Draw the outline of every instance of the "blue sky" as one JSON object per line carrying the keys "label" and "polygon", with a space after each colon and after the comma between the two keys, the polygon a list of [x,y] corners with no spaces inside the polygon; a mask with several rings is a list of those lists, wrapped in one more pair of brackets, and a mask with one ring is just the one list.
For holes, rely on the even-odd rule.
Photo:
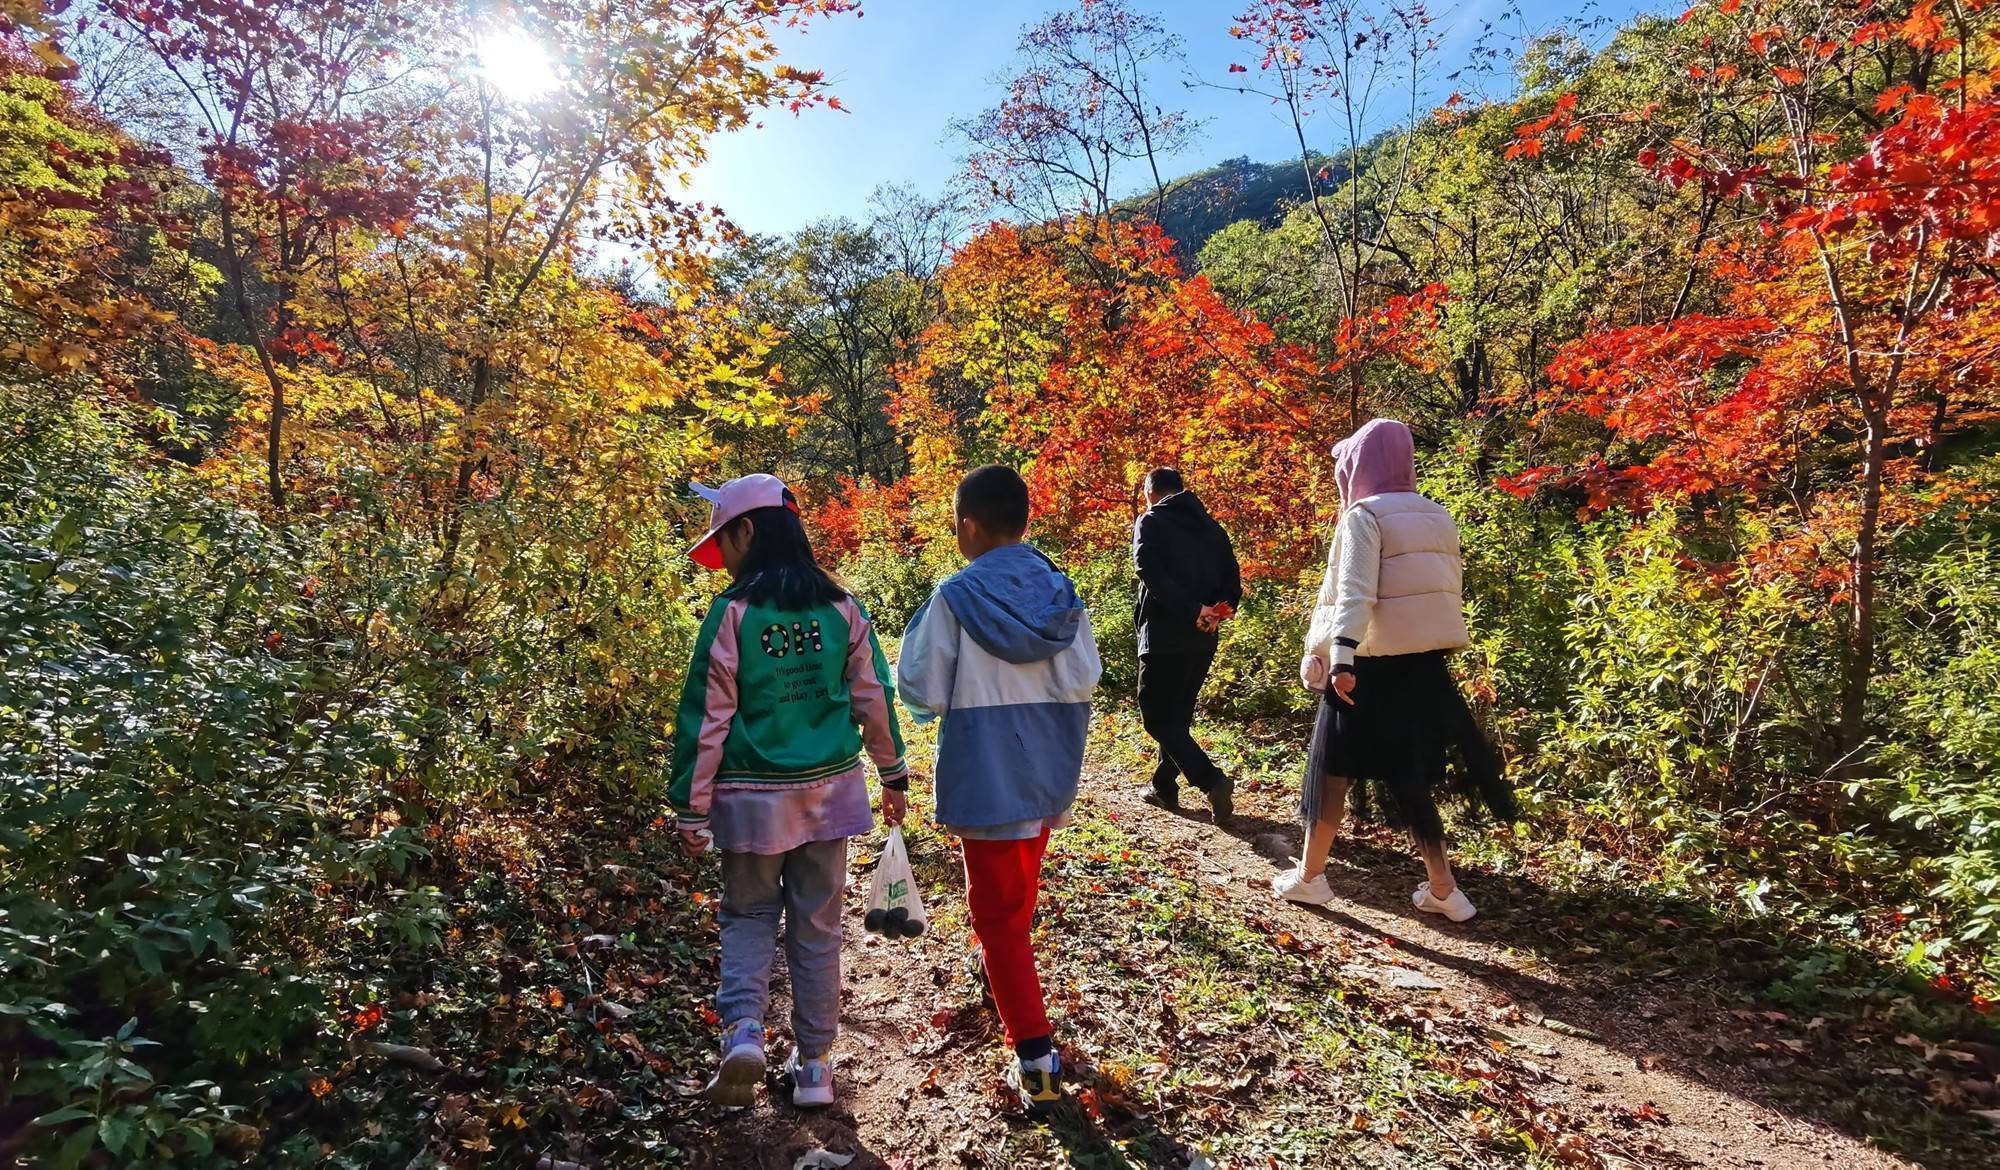
{"label": "blue sky", "polygon": [[[864,14],[821,21],[782,42],[788,62],[825,71],[848,112],[813,110],[800,115],[772,114],[760,128],[727,136],[712,144],[711,158],[696,174],[692,196],[722,206],[740,226],[759,232],[787,232],[826,216],[864,217],[869,194],[879,182],[913,182],[928,193],[942,188],[957,171],[961,151],[947,129],[952,119],[977,113],[998,99],[993,81],[1008,65],[1019,28],[1070,0],[864,0]],[[1290,157],[1297,148],[1289,125],[1263,98],[1204,88],[1186,89],[1174,78],[1158,91],[1205,122],[1197,141],[1163,170],[1176,175],[1240,154],[1262,161]],[[1245,0],[1134,0],[1134,7],[1152,12],[1184,39],[1191,81],[1227,82],[1230,62],[1255,63],[1227,31]],[[1440,0],[1432,13],[1442,46],[1432,84],[1436,101],[1459,87],[1475,93],[1470,77],[1448,82],[1445,77],[1465,64],[1485,21],[1503,21],[1505,30],[1520,27],[1507,13],[1507,0]],[[1672,0],[1517,0],[1527,31],[1541,31],[1566,19],[1622,18],[1635,11],[1670,7]]]}

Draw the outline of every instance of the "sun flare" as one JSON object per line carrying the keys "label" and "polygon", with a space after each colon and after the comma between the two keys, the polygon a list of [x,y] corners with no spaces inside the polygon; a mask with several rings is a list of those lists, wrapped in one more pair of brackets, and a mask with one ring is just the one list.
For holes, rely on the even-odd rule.
{"label": "sun flare", "polygon": [[482,80],[505,98],[516,101],[531,102],[546,96],[560,84],[560,78],[550,54],[522,28],[512,27],[482,36],[477,45],[477,70]]}

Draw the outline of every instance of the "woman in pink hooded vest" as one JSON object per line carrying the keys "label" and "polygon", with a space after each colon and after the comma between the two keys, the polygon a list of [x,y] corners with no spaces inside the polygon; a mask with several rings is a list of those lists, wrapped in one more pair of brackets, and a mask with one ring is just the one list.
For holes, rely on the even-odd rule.
{"label": "woman in pink hooded vest", "polygon": [[1378,418],[1332,449],[1341,508],[1301,667],[1302,682],[1322,695],[1309,752],[1302,807],[1308,835],[1299,866],[1275,878],[1272,892],[1282,899],[1317,905],[1333,898],[1323,870],[1351,792],[1357,813],[1366,809],[1371,787],[1389,822],[1410,831],[1428,874],[1411,899],[1418,909],[1464,922],[1477,912],[1451,872],[1434,791],[1445,785],[1448,757],[1457,756],[1457,791],[1509,820],[1516,811],[1496,753],[1483,736],[1447,668],[1446,655],[1469,644],[1461,593],[1461,568],[1457,527],[1446,509],[1416,492],[1412,435],[1404,423]]}

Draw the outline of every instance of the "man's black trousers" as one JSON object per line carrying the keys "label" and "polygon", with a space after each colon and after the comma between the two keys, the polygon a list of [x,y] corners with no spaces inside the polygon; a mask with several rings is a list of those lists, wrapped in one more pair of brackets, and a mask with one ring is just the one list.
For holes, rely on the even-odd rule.
{"label": "man's black trousers", "polygon": [[1204,648],[1177,652],[1153,652],[1141,656],[1138,680],[1138,701],[1146,732],[1160,746],[1162,757],[1151,780],[1156,791],[1167,794],[1177,790],[1176,778],[1183,775],[1193,787],[1206,791],[1223,779],[1223,774],[1198,745],[1190,732],[1198,698],[1217,652],[1214,643]]}

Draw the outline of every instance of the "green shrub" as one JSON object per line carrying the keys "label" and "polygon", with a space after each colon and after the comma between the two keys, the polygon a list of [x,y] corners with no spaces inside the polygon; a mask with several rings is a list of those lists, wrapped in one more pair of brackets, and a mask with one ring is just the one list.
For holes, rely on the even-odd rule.
{"label": "green shrub", "polygon": [[934,540],[915,553],[903,553],[870,546],[839,564],[838,575],[862,605],[878,628],[887,636],[899,636],[918,608],[927,600],[937,583],[961,568],[964,562],[948,540]]}
{"label": "green shrub", "polygon": [[423,734],[424,714],[393,693],[358,696],[316,588],[307,552],[247,515],[218,504],[180,467],[135,454],[116,422],[81,408],[67,414],[10,402],[0,432],[0,643],[6,647],[0,694],[0,1042],[10,1098],[39,1112],[29,1152],[51,1166],[75,1165],[97,1148],[127,1166],[236,1164],[228,1149],[252,1140],[249,1104],[297,1092],[300,1062],[324,1041],[333,1006],[328,984],[302,961],[346,930],[322,910],[321,888],[390,882],[424,851],[412,841],[395,850],[346,818],[379,805],[400,746]]}
{"label": "green shrub", "polygon": [[1137,673],[1135,613],[1137,582],[1129,553],[1101,553],[1093,557],[1069,556],[1053,548],[1050,553],[1072,578],[1090,614],[1092,629],[1105,668],[1099,692],[1108,698],[1119,696],[1130,697],[1136,693]]}
{"label": "green shrub", "polygon": [[157,454],[118,407],[63,406],[12,392],[0,397],[0,1064],[0,1105],[35,1117],[25,1155],[36,1165],[237,1166],[283,1115],[286,1143],[319,1156],[307,1122],[311,1071],[347,1061],[345,1013],[394,987],[397,968],[437,959],[447,916],[427,844],[456,811],[553,774],[579,774],[643,797],[661,785],[663,747],[697,610],[679,537],[666,521],[632,531],[612,550],[562,536],[595,530],[586,503],[524,502],[466,525],[479,551],[458,575],[444,575],[430,534],[399,528],[366,474],[347,484],[352,507],[282,530],[224,502],[194,472]]}
{"label": "green shrub", "polygon": [[1882,706],[1894,729],[1883,749],[1881,776],[1858,794],[1888,806],[1890,819],[1918,833],[1911,852],[1912,869],[1926,884],[1927,901],[1907,921],[1913,947],[1932,958],[1955,947],[1983,969],[1986,979],[2000,984],[2000,818],[2000,636],[2000,550],[1987,530],[1920,563],[1898,591],[1908,601],[1889,646],[1899,668],[1886,680],[1889,700]]}
{"label": "green shrub", "polygon": [[[1961,971],[2000,975],[1989,946],[2000,910],[2000,712],[1992,698],[2000,689],[2000,586],[1990,513],[1936,514],[1904,531],[1886,558],[1879,623],[1883,652],[1871,698],[1877,737],[1864,781],[1843,784],[1822,774],[1818,761],[1838,675],[1837,610],[1825,601],[1734,567],[1732,551],[1768,541],[1755,519],[1664,510],[1642,520],[1614,514],[1588,523],[1493,492],[1447,459],[1427,469],[1425,489],[1451,507],[1461,526],[1474,646],[1456,660],[1472,694],[1491,708],[1541,834],[1599,845],[1635,861],[1665,883],[1715,897],[1748,915],[1787,914],[1805,936],[1894,945],[1926,977],[1957,947]],[[1997,476],[1982,465],[1969,470],[1978,483]]]}

